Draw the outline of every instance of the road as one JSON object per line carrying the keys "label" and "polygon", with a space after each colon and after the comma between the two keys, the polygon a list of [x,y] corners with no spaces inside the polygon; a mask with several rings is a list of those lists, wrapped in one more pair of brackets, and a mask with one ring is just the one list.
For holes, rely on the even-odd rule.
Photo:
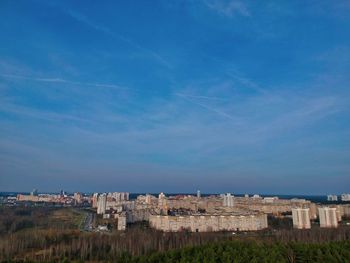
{"label": "road", "polygon": [[93,230],[93,224],[94,218],[94,214],[90,212],[87,212],[83,223],[82,226],[82,231],[88,231],[88,232]]}

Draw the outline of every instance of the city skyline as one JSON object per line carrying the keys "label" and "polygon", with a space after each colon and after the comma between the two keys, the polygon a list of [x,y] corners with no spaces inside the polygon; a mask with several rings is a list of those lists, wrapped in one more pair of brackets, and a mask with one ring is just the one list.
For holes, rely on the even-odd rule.
{"label": "city skyline", "polygon": [[151,5],[138,1],[116,2],[108,1],[103,5],[94,2],[46,1],[1,1],[0,6],[0,169],[0,191],[19,191],[28,192],[35,188],[50,192],[60,190],[90,192],[126,191],[136,193],[180,192],[195,193],[199,188],[201,193],[318,194],[322,195],[348,193],[350,182],[350,36],[349,1],[343,1],[289,1],[256,3],[252,1],[210,0],[186,1],[156,1]]}

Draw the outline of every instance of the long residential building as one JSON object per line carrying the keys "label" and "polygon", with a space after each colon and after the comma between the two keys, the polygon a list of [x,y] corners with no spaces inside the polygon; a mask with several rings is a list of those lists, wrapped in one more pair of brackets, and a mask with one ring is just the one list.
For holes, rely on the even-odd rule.
{"label": "long residential building", "polygon": [[267,220],[267,215],[262,213],[257,214],[242,215],[224,214],[204,214],[182,215],[169,216],[157,215],[150,215],[149,220],[151,227],[160,230],[167,232],[175,232],[187,230],[193,232],[204,232],[227,231],[254,231],[263,229],[268,227]]}

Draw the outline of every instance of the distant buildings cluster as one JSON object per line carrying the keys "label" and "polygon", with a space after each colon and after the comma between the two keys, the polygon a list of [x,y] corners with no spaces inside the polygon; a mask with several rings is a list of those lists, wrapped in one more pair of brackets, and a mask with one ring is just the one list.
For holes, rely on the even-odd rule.
{"label": "distant buildings cluster", "polygon": [[[344,193],[340,195],[340,200],[343,202],[349,202],[350,200],[350,194],[348,193]],[[331,202],[338,201],[338,196],[336,195],[331,195],[333,194],[327,196],[327,201],[333,201]]]}
{"label": "distant buildings cluster", "polygon": [[[219,195],[201,196],[199,189],[195,195],[183,195],[167,196],[162,192],[157,197],[151,194],[139,195],[133,200],[129,200],[129,193],[123,192],[95,193],[91,196],[82,194],[77,192],[70,195],[62,191],[58,194],[39,194],[35,188],[29,195],[17,194],[16,202],[41,202],[58,203],[66,205],[80,205],[86,203],[91,205],[102,218],[116,220],[117,230],[126,230],[127,224],[142,221],[148,221],[152,227],[164,231],[181,231],[185,230],[195,232],[222,231],[254,231],[263,229],[268,227],[267,215],[286,216],[291,215],[294,229],[310,229],[312,225],[319,223],[320,228],[336,228],[344,216],[350,216],[350,205],[333,204],[326,206],[316,204],[304,199],[280,199],[274,196],[270,197],[262,197],[258,195],[239,197],[229,193]],[[328,195],[327,200],[331,202],[338,201],[338,195]],[[340,198],[344,201],[350,201],[350,194],[342,194]]]}
{"label": "distant buildings cluster", "polygon": [[107,210],[114,209],[112,208],[117,207],[129,200],[129,193],[125,192],[112,192],[108,193],[101,193],[103,194],[95,193],[93,195],[92,202],[92,206],[93,208],[97,208],[97,214],[105,214]]}
{"label": "distant buildings cluster", "polygon": [[85,196],[82,194],[78,192],[71,195],[66,194],[62,189],[59,194],[39,194],[37,189],[34,189],[29,195],[23,194],[18,194],[16,198],[17,202],[35,202],[50,203],[54,203],[66,205],[80,205],[84,203],[89,204],[91,200],[90,196]]}
{"label": "distant buildings cluster", "polygon": [[[113,218],[117,221],[118,229],[123,230],[128,223],[132,223],[140,221],[148,221],[151,227],[164,231],[181,231],[185,230],[195,232],[220,231],[254,231],[263,229],[268,227],[267,215],[269,214],[281,216],[286,213],[292,213],[293,227],[300,229],[307,229],[311,228],[311,223],[319,219],[321,227],[337,227],[337,223],[345,212],[345,206],[339,206],[338,208],[328,207],[319,207],[316,204],[304,199],[280,199],[277,197],[262,197],[258,195],[237,197],[230,193],[202,197],[198,190],[196,195],[186,195],[166,196],[163,192],[156,197],[150,194],[140,195],[135,200],[121,199],[117,198],[111,199],[107,197],[118,196],[115,194],[95,194],[94,197],[98,197],[96,209],[98,214],[103,214],[103,218]],[[110,206],[107,202],[111,202]],[[343,212],[339,211],[343,208]],[[334,213],[336,217],[334,221]]]}

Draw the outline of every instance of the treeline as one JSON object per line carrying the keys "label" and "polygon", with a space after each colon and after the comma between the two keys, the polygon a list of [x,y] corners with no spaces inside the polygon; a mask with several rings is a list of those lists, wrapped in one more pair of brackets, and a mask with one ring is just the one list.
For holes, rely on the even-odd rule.
{"label": "treeline", "polygon": [[283,244],[296,243],[300,242],[322,244],[331,240],[345,241],[350,239],[350,228],[326,229],[314,229],[306,231],[290,230],[281,230],[275,231],[271,230],[260,232],[242,233],[235,235],[231,233],[189,233],[185,232],[179,233],[165,233],[144,227],[138,226],[133,226],[124,232],[107,234],[93,233],[86,233],[75,230],[39,229],[31,229],[8,235],[2,236],[0,240],[0,261],[12,260],[21,261],[31,261],[44,262],[53,261],[57,262],[66,259],[69,261],[77,260],[82,261],[117,261],[118,258],[125,257],[119,262],[124,262],[126,258],[149,255],[156,251],[161,252],[188,247],[194,247],[209,244],[214,244],[225,240],[230,241],[241,240],[257,242],[261,247],[260,242],[273,247],[275,243]]}
{"label": "treeline", "polygon": [[154,253],[146,256],[132,257],[126,254],[119,259],[120,262],[139,263],[173,262],[200,263],[200,262],[209,263],[224,262],[222,263],[240,262],[244,263],[249,262],[284,262],[288,263],[299,262],[323,262],[327,263],[336,262],[350,262],[350,241],[325,243],[321,244],[299,243],[272,243],[252,242],[230,241],[225,243],[211,244],[195,247],[191,247],[170,251],[163,253]]}
{"label": "treeline", "polygon": [[237,232],[235,236],[231,232],[193,233],[186,232],[172,233],[165,233],[149,228],[147,224],[138,224],[129,226],[125,232],[114,232],[105,234],[81,232],[78,227],[83,218],[82,214],[73,209],[39,208],[0,208],[0,261],[11,261],[60,262],[64,260],[69,261],[104,261],[125,262],[125,260],[145,260],[142,255],[151,255],[151,258],[163,256],[154,252],[168,253],[181,253],[175,249],[190,249],[187,247],[194,247],[226,241],[247,241],[248,250],[250,242],[259,246],[265,245],[269,247],[278,244],[283,247],[299,242],[321,244],[331,241],[343,241],[350,240],[350,227],[342,226],[336,229],[322,229],[315,227],[309,230],[298,230],[292,229],[290,220],[269,219],[269,223],[272,227],[264,231],[250,232]]}

